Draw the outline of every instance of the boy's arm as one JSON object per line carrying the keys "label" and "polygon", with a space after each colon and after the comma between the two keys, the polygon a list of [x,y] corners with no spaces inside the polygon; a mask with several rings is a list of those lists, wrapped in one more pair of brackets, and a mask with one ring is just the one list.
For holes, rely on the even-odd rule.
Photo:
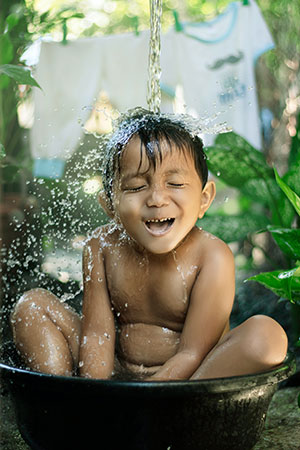
{"label": "boy's arm", "polygon": [[218,342],[228,323],[233,304],[235,288],[235,282],[234,259],[230,250],[226,244],[219,240],[213,240],[211,245],[207,248],[203,266],[196,280],[191,293],[190,303],[181,337],[180,345],[176,354],[171,358],[153,375],[147,378],[149,381],[154,380],[189,379],[201,364],[205,357],[209,352]]}
{"label": "boy's arm", "polygon": [[103,258],[98,239],[91,239],[84,249],[83,260],[84,291],[82,324],[81,335],[79,364],[80,370],[80,375],[84,377],[106,379],[111,377],[113,371],[114,365],[115,331],[114,320],[108,293]]}

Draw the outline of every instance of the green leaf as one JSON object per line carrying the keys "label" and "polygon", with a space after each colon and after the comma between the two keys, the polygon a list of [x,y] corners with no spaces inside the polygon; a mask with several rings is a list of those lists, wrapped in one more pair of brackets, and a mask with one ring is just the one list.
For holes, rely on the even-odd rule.
{"label": "green leaf", "polygon": [[85,18],[85,15],[82,13],[75,13],[71,15],[68,19],[72,19],[76,18],[81,19]]}
{"label": "green leaf", "polygon": [[47,11],[42,14],[41,14],[39,18],[41,23],[46,22],[49,20],[49,16],[50,12],[49,10]]}
{"label": "green leaf", "polygon": [[251,277],[246,280],[249,281],[256,281],[263,285],[272,291],[279,296],[287,299],[294,303],[295,302],[300,303],[300,283],[299,268],[295,268],[284,272],[279,270],[270,272],[261,273],[257,275]]}
{"label": "green leaf", "polygon": [[[282,178],[285,183],[293,190],[298,194],[296,195],[300,195],[300,179],[299,175],[300,171],[300,145],[299,147],[299,151],[294,157],[293,161],[290,165],[288,170]],[[300,135],[300,131],[299,129],[299,133]]]}
{"label": "green leaf", "polygon": [[20,18],[17,14],[13,13],[6,17],[6,22],[8,26],[8,31],[9,31],[13,28],[18,24]]}
{"label": "green leaf", "polygon": [[276,203],[277,204],[278,212],[273,212],[272,217],[272,222],[276,227],[290,228],[294,220],[296,212],[292,205],[288,199],[281,190],[281,194],[279,198]]}
{"label": "green leaf", "polygon": [[264,216],[260,214],[249,213],[241,215],[222,215],[218,214],[214,215],[205,215],[202,219],[197,221],[197,225],[228,243],[230,242],[239,241],[247,237],[249,233],[255,232],[259,229],[266,228],[269,223],[268,219]]}
{"label": "green leaf", "polygon": [[0,143],[0,161],[4,158],[6,157],[5,149],[2,143]]}
{"label": "green leaf", "polygon": [[41,89],[41,88],[34,78],[31,77],[31,74],[29,69],[23,66],[13,65],[9,64],[5,64],[0,66],[0,73],[4,74],[15,80],[18,84],[21,84],[35,86]]}
{"label": "green leaf", "polygon": [[273,198],[279,199],[281,191],[275,181],[276,180],[271,178],[266,180],[262,178],[253,178],[248,180],[241,186],[241,190],[246,196],[250,198],[254,201],[258,202],[264,205],[270,205],[271,202],[270,197],[270,190]]}
{"label": "green leaf", "polygon": [[273,237],[277,244],[284,254],[293,259],[300,259],[300,229],[280,228],[276,228],[272,226],[268,226],[267,228],[271,233]]}
{"label": "green leaf", "polygon": [[10,82],[10,78],[9,77],[5,75],[0,73],[0,90],[3,89],[7,88]]}
{"label": "green leaf", "polygon": [[[297,165],[297,158],[299,161],[300,151],[300,112],[298,113],[297,122],[297,126],[296,133],[292,138],[291,142],[291,146],[289,156],[289,168],[293,166],[294,166],[295,162]],[[285,180],[289,185],[292,189],[293,189],[298,193],[300,192],[293,188],[293,186],[289,184],[289,182]]]}
{"label": "green leaf", "polygon": [[286,195],[294,207],[298,215],[300,216],[300,199],[296,193],[282,180],[277,172],[278,171],[274,168],[275,177],[278,184],[282,190]]}
{"label": "green leaf", "polygon": [[10,63],[13,59],[14,55],[14,50],[13,45],[8,34],[6,33],[4,34],[0,34],[0,47],[1,51],[0,56],[0,63],[2,64],[6,64]]}
{"label": "green leaf", "polygon": [[3,180],[6,182],[12,182],[15,178],[20,169],[20,167],[15,165],[9,164],[11,165],[8,165],[2,169]]}
{"label": "green leaf", "polygon": [[255,149],[244,139],[235,133],[231,132],[232,133],[219,134],[215,142],[215,145],[206,149],[207,157],[207,163],[210,171],[220,177],[227,185],[240,188],[251,179],[272,179],[273,175],[272,171],[266,163],[262,153]]}
{"label": "green leaf", "polygon": [[247,181],[240,187],[240,191],[250,199],[265,206],[270,210],[273,224],[283,227],[289,227],[294,219],[295,213],[294,209],[279,187],[274,178],[254,178]]}

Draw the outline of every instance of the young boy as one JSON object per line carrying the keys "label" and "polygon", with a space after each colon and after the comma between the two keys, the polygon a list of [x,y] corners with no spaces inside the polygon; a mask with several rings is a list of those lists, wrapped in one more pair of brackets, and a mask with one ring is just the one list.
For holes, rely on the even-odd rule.
{"label": "young boy", "polygon": [[86,244],[83,257],[84,295],[82,318],[47,290],[34,289],[24,294],[17,304],[12,317],[12,325],[16,346],[29,367],[38,371],[61,375],[70,375],[78,370],[82,377],[107,379],[125,372],[138,379],[151,380],[183,380],[231,376],[266,371],[284,360],[287,349],[287,335],[278,323],[266,316],[254,316],[233,330],[229,330],[229,319],[233,304],[235,287],[234,260],[231,251],[224,242],[195,225],[198,218],[202,218],[215,197],[215,183],[207,180],[207,169],[201,139],[193,134],[178,120],[144,111],[130,116],[121,124],[107,148],[103,179],[104,188],[99,202],[113,221],[95,231]]}

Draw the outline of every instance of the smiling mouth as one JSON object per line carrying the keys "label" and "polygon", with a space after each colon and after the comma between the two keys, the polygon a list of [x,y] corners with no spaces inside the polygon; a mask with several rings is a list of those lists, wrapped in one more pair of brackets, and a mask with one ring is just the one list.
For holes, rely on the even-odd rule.
{"label": "smiling mouth", "polygon": [[175,218],[163,218],[161,219],[153,219],[147,220],[144,222],[147,230],[152,234],[157,236],[160,235],[164,234],[169,231],[169,230],[175,222]]}

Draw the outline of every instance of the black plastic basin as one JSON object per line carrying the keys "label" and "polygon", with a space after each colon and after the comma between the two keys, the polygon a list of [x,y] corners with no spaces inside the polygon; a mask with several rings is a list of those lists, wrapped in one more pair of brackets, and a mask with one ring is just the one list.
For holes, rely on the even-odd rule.
{"label": "black plastic basin", "polygon": [[46,375],[13,367],[3,361],[0,365],[3,379],[8,385],[15,401],[19,429],[24,439],[33,449],[40,450],[128,450],[226,450],[251,449],[259,439],[263,429],[269,403],[280,382],[284,380],[294,373],[296,365],[294,356],[289,355],[283,364],[273,370],[259,374],[197,381],[147,382],[123,381],[110,381]]}

